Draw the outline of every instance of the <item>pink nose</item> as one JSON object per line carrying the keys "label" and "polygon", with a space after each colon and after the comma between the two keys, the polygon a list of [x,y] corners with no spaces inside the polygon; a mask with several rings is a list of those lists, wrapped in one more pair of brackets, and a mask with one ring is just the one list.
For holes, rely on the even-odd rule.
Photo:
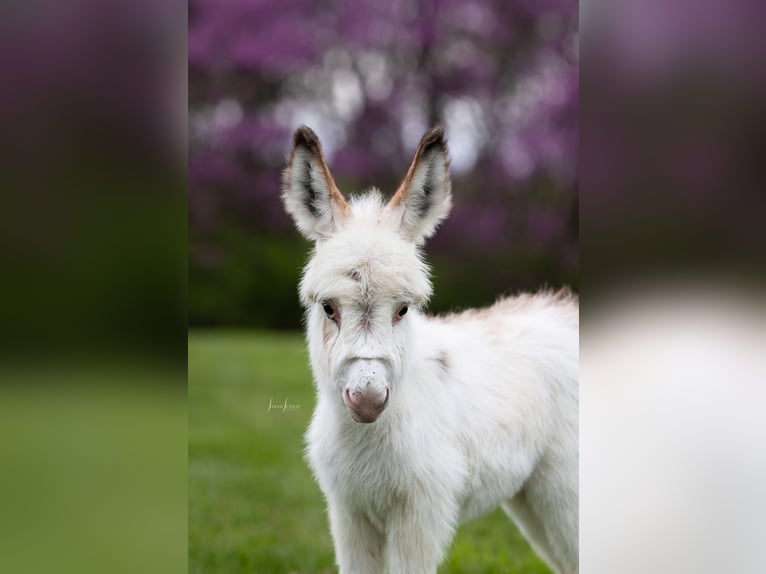
{"label": "pink nose", "polygon": [[345,404],[350,410],[355,421],[365,423],[370,423],[374,422],[386,407],[389,399],[389,392],[387,388],[385,394],[375,393],[366,393],[359,391],[355,391],[351,392],[346,388],[343,395]]}

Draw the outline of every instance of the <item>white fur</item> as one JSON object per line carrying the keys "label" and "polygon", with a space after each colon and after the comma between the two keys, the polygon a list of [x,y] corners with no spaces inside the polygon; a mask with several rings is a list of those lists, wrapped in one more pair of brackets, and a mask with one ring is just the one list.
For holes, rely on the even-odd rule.
{"label": "white fur", "polygon": [[[418,247],[422,234],[411,232],[416,224],[403,222],[400,210],[385,205],[374,190],[349,205],[350,213],[334,223],[334,233],[317,242],[301,283],[301,299],[307,307],[307,338],[317,391],[317,404],[307,436],[309,461],[326,499],[340,574],[435,573],[446,553],[458,524],[502,506],[512,517],[539,554],[557,573],[578,573],[578,306],[573,296],[547,293],[503,299],[490,308],[446,317],[428,317],[421,311],[432,291],[427,269]],[[370,424],[355,422],[342,397],[348,387],[386,389],[391,395],[385,410]],[[449,209],[449,189],[448,184],[430,213],[422,213],[426,234]],[[328,300],[340,311],[339,325],[328,318],[322,307]],[[377,376],[359,379],[372,365]],[[410,310],[400,319],[396,312],[406,303]]]}

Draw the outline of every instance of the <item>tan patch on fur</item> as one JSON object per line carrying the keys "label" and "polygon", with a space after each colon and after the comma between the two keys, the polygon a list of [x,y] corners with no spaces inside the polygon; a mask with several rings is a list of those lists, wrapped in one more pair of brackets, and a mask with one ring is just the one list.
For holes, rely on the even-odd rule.
{"label": "tan patch on fur", "polygon": [[351,214],[351,208],[336,185],[327,165],[325,164],[323,158],[321,161],[321,166],[330,184],[330,188],[331,204],[337,207],[341,216],[345,218]]}

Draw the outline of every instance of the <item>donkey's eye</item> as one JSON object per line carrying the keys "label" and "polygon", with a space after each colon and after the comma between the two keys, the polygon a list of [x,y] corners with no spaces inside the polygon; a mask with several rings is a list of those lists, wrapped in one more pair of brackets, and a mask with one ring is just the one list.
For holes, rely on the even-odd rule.
{"label": "donkey's eye", "polygon": [[401,317],[402,317],[406,314],[408,310],[408,306],[404,304],[398,312],[398,316]]}
{"label": "donkey's eye", "polygon": [[340,315],[336,307],[330,303],[323,302],[322,305],[323,310],[326,314],[327,318],[334,322],[340,328]]}

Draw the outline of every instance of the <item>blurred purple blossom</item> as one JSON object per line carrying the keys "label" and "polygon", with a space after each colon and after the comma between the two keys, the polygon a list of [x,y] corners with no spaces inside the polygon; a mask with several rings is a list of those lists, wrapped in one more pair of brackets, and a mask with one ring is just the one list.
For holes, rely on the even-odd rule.
{"label": "blurred purple blossom", "polygon": [[[239,227],[252,234],[293,232],[281,209],[278,185],[292,131],[303,122],[317,131],[339,187],[347,194],[375,186],[390,194],[402,179],[422,132],[437,122],[445,126],[450,143],[456,208],[428,249],[457,257],[470,257],[477,248],[485,252],[511,249],[516,253],[547,248],[560,265],[569,265],[576,257],[560,258],[560,253],[577,253],[577,236],[570,217],[576,196],[576,164],[578,137],[578,3],[570,0],[358,0],[354,2],[294,0],[190,0],[189,21],[190,238],[192,251],[218,245],[227,228]],[[574,279],[577,267],[568,266],[560,275]]]}

